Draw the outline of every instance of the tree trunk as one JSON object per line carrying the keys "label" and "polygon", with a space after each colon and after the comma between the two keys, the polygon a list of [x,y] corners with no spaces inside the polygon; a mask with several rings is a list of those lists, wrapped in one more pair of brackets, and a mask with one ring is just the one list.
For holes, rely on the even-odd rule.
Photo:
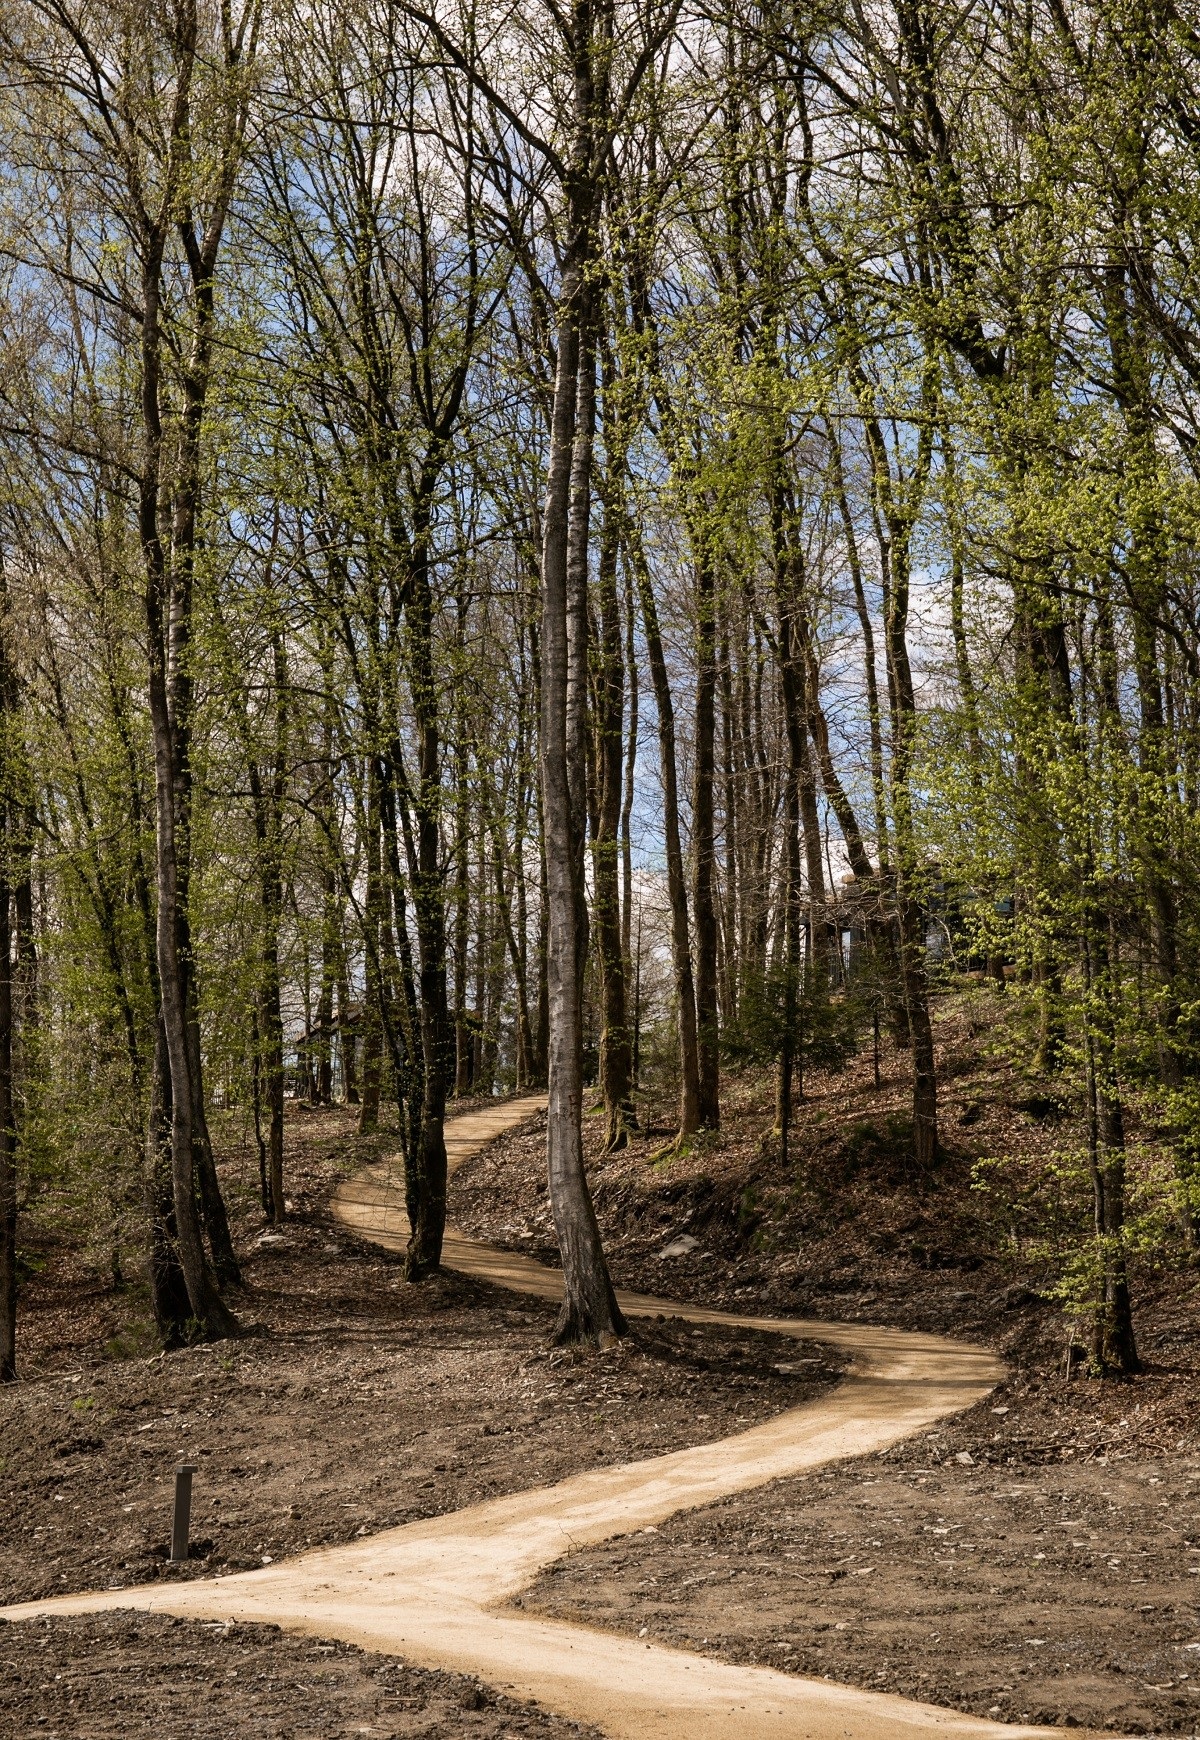
{"label": "tree trunk", "polygon": [[421,1187],[419,1173],[423,1108],[425,1100],[424,1059],[421,1043],[421,1007],[411,942],[405,877],[401,861],[399,840],[403,833],[410,881],[417,857],[408,808],[402,793],[406,792],[399,742],[380,763],[380,803],[386,888],[383,903],[382,945],[384,973],[390,991],[383,1007],[387,1010],[384,1032],[393,1067],[405,1172],[406,1207],[411,1227],[420,1219],[419,1192]]}
{"label": "tree trunk", "polygon": [[[609,1276],[585,1171],[582,1148],[582,983],[586,960],[583,877],[585,799],[586,657],[586,594],[586,538],[591,455],[590,396],[581,379],[593,365],[588,345],[580,346],[589,204],[581,186],[572,200],[573,242],[560,289],[557,356],[542,552],[541,716],[543,817],[548,917],[546,959],[549,1021],[547,1151],[549,1193],[563,1263],[564,1299],[554,1335],[559,1342],[607,1342],[625,1330]],[[590,44],[578,43],[580,100],[590,107]]]}
{"label": "tree trunk", "polygon": [[267,1166],[268,1216],[272,1224],[281,1225],[285,1215],[283,1180],[284,1134],[284,1085],[283,1027],[280,996],[280,980],[277,935],[268,913],[263,947],[262,1028],[263,1059],[268,1113]]}
{"label": "tree trunk", "polygon": [[695,988],[698,1074],[698,1117],[701,1128],[717,1129],[720,1122],[719,1087],[718,936],[713,887],[714,855],[715,702],[716,668],[716,603],[712,553],[704,530],[695,565],[696,643],[697,668],[695,706],[692,824],[693,912],[695,927]]}
{"label": "tree trunk", "polygon": [[808,946],[805,962],[805,978],[814,992],[827,992],[829,983],[829,954],[823,859],[815,780],[808,736],[809,701],[803,647],[803,554],[797,535],[795,507],[782,477],[783,454],[776,454],[772,505],[776,606],[779,628],[780,683],[791,774],[794,779],[795,799],[801,828],[808,887]]}
{"label": "tree trunk", "polygon": [[407,599],[409,677],[417,732],[416,867],[412,890],[419,953],[420,1029],[424,1082],[420,1137],[416,1155],[416,1212],[406,1258],[406,1278],[419,1280],[440,1266],[446,1211],[447,1162],[444,1131],[446,1093],[453,1054],[447,990],[444,895],[440,863],[441,745],[433,643],[433,603],[429,572],[429,509],[440,456],[436,451],[427,463],[420,488]]}
{"label": "tree trunk", "polygon": [[[17,1280],[16,1255],[17,1212],[16,1143],[13,1086],[13,1013],[11,898],[7,867],[9,810],[7,794],[0,792],[0,1382],[16,1381],[16,1347]],[[0,767],[7,771],[7,744],[0,743]],[[8,729],[10,721],[5,717],[2,724]]]}
{"label": "tree trunk", "polygon": [[318,1106],[327,1107],[332,1104],[332,1060],[336,955],[333,937],[336,910],[334,900],[336,885],[333,871],[329,869],[322,872],[322,916],[321,935],[322,941],[320,983],[317,1007],[317,1051],[314,1101]]}
{"label": "tree trunk", "polygon": [[168,1350],[185,1344],[191,1311],[184,1275],[178,1259],[170,1160],[171,1084],[165,1032],[160,1014],[156,1023],[144,1172],[144,1196],[150,1235],[148,1274],[151,1307],[160,1344]]}
{"label": "tree trunk", "polygon": [[671,922],[671,938],[679,1037],[680,1075],[679,1137],[688,1137],[700,1128],[699,1063],[696,1024],[696,1007],[690,947],[687,897],[680,829],[673,701],[650,574],[637,530],[631,528],[628,554],[636,577],[657,712],[663,799],[664,837]]}
{"label": "tree trunk", "polygon": [[187,1023],[193,1099],[193,1117],[194,1168],[198,1188],[202,1223],[212,1256],[214,1272],[221,1287],[239,1285],[241,1281],[240,1269],[233,1246],[227,1211],[218,1178],[204,1101],[199,1018],[194,1016]]}
{"label": "tree trunk", "polygon": [[593,913],[596,930],[596,954],[601,983],[602,1025],[600,1044],[600,1078],[605,1110],[605,1150],[612,1153],[624,1148],[636,1119],[632,1098],[632,1064],[627,1012],[626,951],[623,945],[619,886],[623,779],[624,662],[617,589],[618,521],[614,502],[606,503],[598,567],[600,643],[595,682],[595,753],[597,793],[593,840]]}
{"label": "tree trunk", "polygon": [[[873,501],[888,531],[880,540],[884,567],[885,639],[889,693],[892,713],[891,806],[895,846],[895,876],[901,980],[911,1048],[914,1155],[918,1168],[929,1168],[936,1158],[938,1141],[937,1092],[933,1034],[929,1008],[923,916],[919,903],[919,875],[910,778],[917,720],[915,694],[907,642],[910,589],[910,538],[928,464],[931,436],[927,426],[921,432],[918,454],[903,502],[896,498],[883,433],[875,417],[865,413],[863,419],[870,461]],[[868,390],[860,378],[860,394]]]}
{"label": "tree trunk", "polygon": [[789,755],[784,797],[784,873],[782,943],[784,982],[783,1030],[780,1039],[776,1105],[776,1127],[779,1134],[781,1166],[785,1171],[789,1164],[789,1144],[794,1098],[794,1077],[797,1049],[797,1012],[802,968],[800,944],[802,895],[801,880],[799,777],[794,750]]}
{"label": "tree trunk", "polygon": [[163,238],[160,232],[144,265],[141,388],[144,448],[139,486],[139,530],[145,568],[145,615],[149,654],[149,707],[155,767],[156,885],[157,896],[156,949],[163,1025],[171,1080],[171,1167],[178,1254],[187,1289],[196,1335],[214,1339],[237,1332],[236,1320],[221,1299],[203,1244],[197,1205],[194,1114],[195,1092],[191,1055],[186,964],[180,957],[179,862],[177,852],[178,813],[187,774],[176,763],[176,730],[168,694],[167,623],[170,609],[174,641],[179,620],[186,612],[186,601],[168,593],[167,573],[160,535],[160,469],[161,465],[159,280]]}
{"label": "tree trunk", "polygon": [[632,970],[631,961],[633,892],[631,822],[635,790],[639,719],[639,687],[635,640],[636,606],[630,564],[626,560],[624,601],[625,617],[625,659],[629,697],[628,720],[623,793],[620,822],[622,873],[621,923],[623,952],[627,985]]}
{"label": "tree trunk", "polygon": [[1100,1250],[1100,1291],[1093,1323],[1093,1351],[1096,1368],[1103,1374],[1129,1375],[1141,1369],[1134,1332],[1125,1246],[1125,1140],[1123,1111],[1117,1077],[1115,1031],[1111,1010],[1113,994],[1111,949],[1100,925],[1089,912],[1084,948],[1084,978],[1091,1008],[1087,1017],[1085,1042],[1089,1124],[1089,1158],[1093,1192],[1095,1228]]}
{"label": "tree trunk", "polygon": [[471,1069],[471,1033],[467,1015],[470,869],[469,862],[469,800],[467,754],[464,721],[459,722],[460,739],[455,748],[455,858],[453,955],[454,971],[455,1097],[463,1097],[469,1092]]}
{"label": "tree trunk", "polygon": [[344,943],[340,943],[337,982],[337,1020],[342,1064],[344,1101],[348,1107],[360,1104],[358,1082],[358,1030],[362,1022],[354,1016],[346,964]]}
{"label": "tree trunk", "polygon": [[[514,926],[508,889],[505,882],[504,841],[501,818],[494,813],[495,805],[490,803],[497,906],[513,971],[516,1000],[517,1031],[516,1036],[516,1084],[519,1089],[527,1088],[534,1079],[534,1042],[528,1000],[526,955],[522,945],[523,913],[519,918],[518,926]],[[515,876],[518,893],[524,884],[520,865],[523,831],[519,824],[516,830],[516,850],[514,854],[518,867]],[[519,910],[523,903],[518,899]]]}
{"label": "tree trunk", "polygon": [[737,776],[734,725],[734,708],[729,627],[727,621],[723,630],[719,652],[719,678],[721,701],[721,775],[724,834],[724,884],[721,923],[723,941],[721,985],[722,1017],[729,1026],[737,1023],[739,1006],[739,921],[740,782]]}
{"label": "tree trunk", "polygon": [[366,871],[363,926],[365,991],[363,1009],[363,1076],[358,1130],[361,1135],[377,1129],[381,1094],[382,1048],[382,1003],[383,989],[380,968],[380,937],[382,898],[380,847],[379,781],[375,756],[369,755],[366,760],[367,793],[364,852]]}

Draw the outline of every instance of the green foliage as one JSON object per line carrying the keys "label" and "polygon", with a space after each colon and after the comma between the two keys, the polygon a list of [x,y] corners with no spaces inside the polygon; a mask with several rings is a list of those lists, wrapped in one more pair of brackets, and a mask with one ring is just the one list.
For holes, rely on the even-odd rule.
{"label": "green foliage", "polygon": [[1037,1265],[1044,1271],[1044,1296],[1060,1301],[1069,1314],[1085,1320],[1099,1308],[1105,1274],[1111,1272],[1114,1255],[1120,1255],[1135,1275],[1191,1265],[1192,1252],[1183,1234],[1185,1206],[1171,1156],[1160,1149],[1142,1146],[1135,1150],[1129,1178],[1127,1220],[1119,1236],[1097,1233],[1092,1218],[1091,1162],[1086,1147],[1076,1144],[1045,1153],[996,1155],[978,1160],[973,1167],[973,1184],[995,1226],[1004,1233],[1010,1255],[1024,1266]]}
{"label": "green foliage", "polygon": [[766,972],[749,977],[741,992],[736,1020],[725,1024],[721,1037],[723,1056],[736,1067],[761,1066],[777,1060],[790,1034],[794,1058],[814,1067],[839,1069],[857,1049],[857,1033],[864,1011],[853,996],[831,996],[826,988],[815,983],[815,976],[770,966]]}

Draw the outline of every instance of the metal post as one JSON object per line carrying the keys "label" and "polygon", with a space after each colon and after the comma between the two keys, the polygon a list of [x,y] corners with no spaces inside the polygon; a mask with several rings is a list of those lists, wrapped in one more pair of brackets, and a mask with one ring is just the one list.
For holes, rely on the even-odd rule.
{"label": "metal post", "polygon": [[192,1477],[196,1470],[196,1465],[184,1464],[176,1469],[171,1555],[171,1561],[187,1561],[189,1549],[189,1533],[192,1487]]}

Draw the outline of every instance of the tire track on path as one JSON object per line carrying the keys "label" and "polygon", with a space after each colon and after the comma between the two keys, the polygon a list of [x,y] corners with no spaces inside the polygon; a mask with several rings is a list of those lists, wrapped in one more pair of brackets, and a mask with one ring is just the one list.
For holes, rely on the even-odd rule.
{"label": "tire track on path", "polygon": [[[821,1341],[849,1355],[850,1372],[831,1393],[723,1440],[637,1462],[587,1471],[566,1480],[242,1573],[166,1586],[160,1584],[55,1598],[2,1610],[6,1620],[124,1608],[195,1618],[266,1622],[403,1656],[417,1665],[468,1673],[575,1719],[593,1723],[614,1740],[881,1740],[901,1736],[996,1740],[1050,1734],[1053,1730],[1002,1724],[903,1699],[757,1667],[729,1665],[689,1652],[521,1613],[508,1605],[544,1567],[572,1549],[656,1525],[672,1514],[846,1457],[875,1452],[982,1398],[1004,1374],[990,1351],[934,1336],[863,1325],[742,1315],[619,1290],[627,1316],[659,1315]],[[408,1236],[401,1177],[390,1161],[364,1169],[340,1188],[332,1206],[345,1225],[386,1248],[403,1249]],[[498,1250],[449,1228],[444,1246],[444,1266],[510,1290],[551,1300],[561,1297],[561,1274],[519,1254]],[[445,1128],[450,1171],[544,1106],[544,1096],[532,1096],[455,1118]]]}

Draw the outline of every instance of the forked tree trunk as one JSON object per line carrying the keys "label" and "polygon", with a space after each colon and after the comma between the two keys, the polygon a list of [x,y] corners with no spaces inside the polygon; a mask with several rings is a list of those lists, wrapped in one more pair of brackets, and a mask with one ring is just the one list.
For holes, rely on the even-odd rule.
{"label": "forked tree trunk", "polygon": [[163,1023],[172,1087],[171,1128],[171,1167],[178,1252],[197,1335],[217,1339],[236,1332],[237,1322],[222,1300],[204,1248],[197,1202],[193,1077],[185,975],[177,948],[178,925],[172,737],[166,702],[161,605],[152,579],[147,591],[147,614],[151,648],[150,708],[155,754],[157,842],[157,940]]}
{"label": "forked tree trunk", "polygon": [[161,228],[150,241],[143,265],[142,377],[141,384],[144,447],[139,485],[139,531],[145,569],[144,605],[149,655],[148,695],[155,773],[156,873],[156,947],[162,1018],[172,1089],[170,1152],[178,1258],[186,1283],[195,1335],[214,1339],[237,1332],[237,1322],[222,1300],[204,1247],[198,1210],[195,1158],[195,1086],[192,1066],[186,962],[180,956],[179,860],[177,854],[178,809],[186,774],[177,764],[176,732],[168,692],[168,613],[178,619],[184,603],[169,585],[160,530],[160,476],[163,439],[160,408],[160,280],[164,234]]}

